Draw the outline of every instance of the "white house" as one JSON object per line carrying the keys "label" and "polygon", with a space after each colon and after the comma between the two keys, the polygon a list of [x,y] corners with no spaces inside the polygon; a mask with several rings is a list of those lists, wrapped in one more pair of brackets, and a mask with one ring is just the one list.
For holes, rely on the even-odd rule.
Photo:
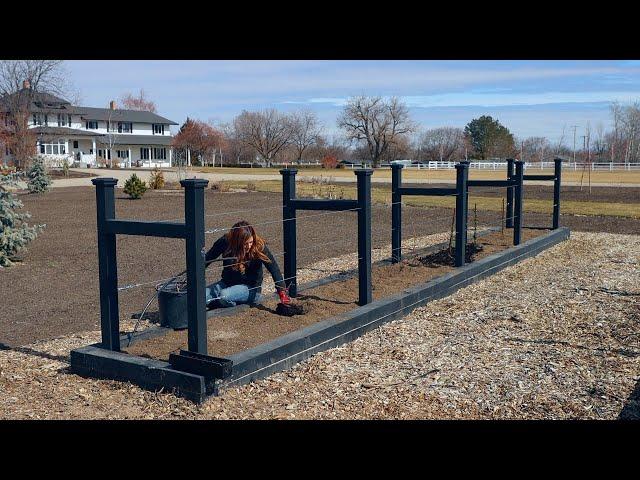
{"label": "white house", "polygon": [[[36,153],[43,155],[50,166],[61,166],[66,159],[70,165],[84,166],[112,165],[117,163],[121,167],[171,167],[173,152],[171,146],[172,137],[169,126],[178,124],[153,112],[118,109],[114,101],[110,102],[109,108],[101,108],[74,106],[65,100],[52,95],[31,90],[29,82],[25,81],[21,90],[0,99],[0,113],[4,113],[4,120],[8,126],[10,106],[18,104],[20,100],[28,104],[29,127],[35,131],[37,140]],[[0,157],[6,165],[11,158],[11,151],[5,146],[0,146]]]}

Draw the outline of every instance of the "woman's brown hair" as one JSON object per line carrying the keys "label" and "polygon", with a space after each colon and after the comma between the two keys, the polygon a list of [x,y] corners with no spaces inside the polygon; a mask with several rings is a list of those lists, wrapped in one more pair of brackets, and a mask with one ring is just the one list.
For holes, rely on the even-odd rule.
{"label": "woman's brown hair", "polygon": [[[270,264],[269,258],[264,254],[265,240],[256,234],[255,229],[245,220],[235,223],[226,236],[229,246],[223,256],[232,257],[236,257],[236,261],[232,268],[244,273],[245,269],[245,263],[251,260],[258,259]],[[249,251],[245,252],[244,244],[251,238],[253,238],[253,244]]]}

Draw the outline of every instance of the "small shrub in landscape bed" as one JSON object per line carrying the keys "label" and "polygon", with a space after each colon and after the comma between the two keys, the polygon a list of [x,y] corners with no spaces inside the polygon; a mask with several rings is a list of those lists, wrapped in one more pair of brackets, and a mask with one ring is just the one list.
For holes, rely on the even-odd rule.
{"label": "small shrub in landscape bed", "polygon": [[158,189],[162,189],[165,185],[165,179],[162,171],[157,166],[152,170],[149,182],[149,187],[154,190]]}
{"label": "small shrub in landscape bed", "polygon": [[211,185],[211,190],[218,192],[228,192],[231,190],[230,189],[229,185],[228,185],[223,182],[213,182]]}
{"label": "small shrub in landscape bed", "polygon": [[68,161],[69,160],[65,159],[62,166],[62,170],[63,174],[65,177],[69,177],[69,170],[70,166]]}
{"label": "small shrub in landscape bed", "polygon": [[251,182],[248,182],[246,186],[246,190],[250,192],[254,192],[257,191],[257,186],[255,183]]}
{"label": "small shrub in landscape bed", "polygon": [[147,189],[147,187],[143,181],[134,173],[129,178],[125,183],[124,188],[124,192],[129,195],[131,199],[139,199],[143,196]]}
{"label": "small shrub in landscape bed", "polygon": [[37,234],[41,232],[45,225],[30,226],[25,222],[31,215],[27,213],[17,213],[16,211],[24,206],[9,189],[9,187],[16,187],[20,176],[16,172],[8,175],[0,175],[0,268],[10,266],[17,260],[16,256],[18,252],[24,249],[29,242],[36,238]]}
{"label": "small shrub in landscape bed", "polygon": [[43,193],[49,190],[52,181],[46,171],[43,158],[40,156],[36,156],[33,160],[32,164],[27,173],[28,179],[28,189],[29,193]]}

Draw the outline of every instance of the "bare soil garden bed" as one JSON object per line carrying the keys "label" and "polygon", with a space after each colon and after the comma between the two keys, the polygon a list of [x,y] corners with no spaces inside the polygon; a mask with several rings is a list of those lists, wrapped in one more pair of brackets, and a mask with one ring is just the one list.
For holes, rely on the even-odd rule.
{"label": "bare soil garden bed", "polygon": [[[357,308],[358,282],[357,277],[330,283],[302,291],[295,300],[305,308],[305,315],[284,318],[274,312],[278,300],[266,296],[263,302],[229,316],[213,317],[208,320],[208,353],[215,356],[228,356],[337,315]],[[409,287],[424,283],[453,270],[453,261],[447,255],[445,250],[427,256],[408,259],[394,265],[388,264],[374,266],[372,276],[374,300],[385,298]],[[169,332],[165,335],[138,341],[125,349],[128,353],[149,358],[167,360],[170,353],[186,347],[187,341],[187,330]],[[503,232],[496,232],[478,238],[479,250],[471,257],[476,260],[512,247],[512,230]],[[547,232],[543,230],[525,229],[523,233],[523,242]]]}

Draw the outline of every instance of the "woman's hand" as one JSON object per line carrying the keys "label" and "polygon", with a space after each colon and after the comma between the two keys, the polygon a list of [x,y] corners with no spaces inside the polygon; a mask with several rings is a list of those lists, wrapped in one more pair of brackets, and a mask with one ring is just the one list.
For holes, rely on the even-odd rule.
{"label": "woman's hand", "polygon": [[287,291],[283,289],[279,289],[278,292],[278,294],[280,298],[280,302],[284,304],[289,304],[291,301],[290,297],[288,295]]}

